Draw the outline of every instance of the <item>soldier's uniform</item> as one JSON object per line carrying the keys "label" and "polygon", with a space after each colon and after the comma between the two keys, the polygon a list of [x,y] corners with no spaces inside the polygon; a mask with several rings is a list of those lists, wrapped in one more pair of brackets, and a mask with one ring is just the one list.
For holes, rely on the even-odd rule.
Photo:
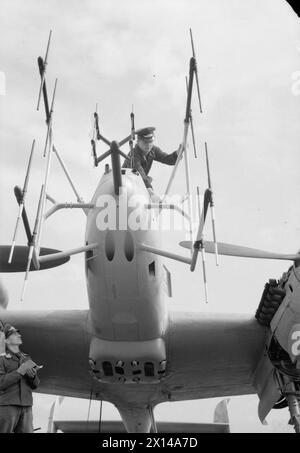
{"label": "soldier's uniform", "polygon": [[[129,153],[123,165],[123,168],[133,168],[138,171],[141,176],[142,177],[147,188],[152,188],[151,181],[152,183],[152,178],[148,177],[148,174],[151,168],[152,164],[154,160],[168,165],[175,165],[178,154],[177,150],[170,154],[165,153],[158,146],[153,146],[151,150],[146,154],[144,152],[137,144],[133,149],[133,154]],[[152,140],[153,138],[155,127],[147,127],[149,128],[140,129],[137,133],[138,138],[145,140]]]}
{"label": "soldier's uniform", "polygon": [[22,352],[14,353],[10,351],[0,354],[0,433],[33,433],[32,405],[33,403],[32,394],[32,390],[37,388],[39,384],[39,379],[37,373],[33,379],[25,375],[21,375],[17,370],[21,364],[31,359],[29,355]]}

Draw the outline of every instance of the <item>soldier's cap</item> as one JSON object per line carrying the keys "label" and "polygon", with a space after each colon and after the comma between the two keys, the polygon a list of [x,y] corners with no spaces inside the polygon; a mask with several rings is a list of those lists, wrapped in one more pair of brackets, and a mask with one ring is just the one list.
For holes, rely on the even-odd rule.
{"label": "soldier's cap", "polygon": [[14,327],[12,326],[7,326],[4,330],[5,337],[6,339],[11,335],[14,333],[18,332],[19,333],[20,331]]}
{"label": "soldier's cap", "polygon": [[146,127],[136,131],[136,133],[139,139],[141,139],[145,141],[152,141],[154,137],[154,135],[155,127]]}

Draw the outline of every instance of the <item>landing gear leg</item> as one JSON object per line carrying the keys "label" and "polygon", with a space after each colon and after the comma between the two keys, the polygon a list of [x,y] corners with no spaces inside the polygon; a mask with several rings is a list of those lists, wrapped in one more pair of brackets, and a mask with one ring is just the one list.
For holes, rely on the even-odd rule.
{"label": "landing gear leg", "polygon": [[291,389],[286,398],[288,402],[289,409],[291,417],[289,424],[293,425],[296,433],[300,433],[300,411],[299,394],[297,398],[296,392],[294,383],[292,381],[290,384]]}
{"label": "landing gear leg", "polygon": [[281,380],[283,384],[282,389],[283,387],[283,392],[286,397],[291,417],[289,423],[291,425],[293,425],[296,433],[300,433],[300,395],[295,386],[295,384],[290,377],[281,375]]}
{"label": "landing gear leg", "polygon": [[157,430],[157,426],[155,420],[153,411],[153,407],[152,406],[148,406],[149,413],[150,415],[152,430],[152,432],[156,433],[158,432]]}

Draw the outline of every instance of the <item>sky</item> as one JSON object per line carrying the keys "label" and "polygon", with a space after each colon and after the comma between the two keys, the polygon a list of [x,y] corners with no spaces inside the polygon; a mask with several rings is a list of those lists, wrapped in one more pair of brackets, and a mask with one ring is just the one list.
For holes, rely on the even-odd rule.
{"label": "sky", "polygon": [[[202,193],[207,186],[204,149],[204,140],[208,143],[215,203],[217,240],[280,252],[295,252],[300,249],[299,165],[300,61],[300,41],[299,20],[284,0],[196,0],[82,1],[0,0],[0,163],[0,243],[10,244],[18,209],[12,190],[15,184],[22,185],[32,140],[36,138],[36,148],[28,194],[27,210],[33,224],[45,166],[42,155],[46,132],[43,108],[36,112],[39,80],[36,58],[44,55],[50,28],[52,33],[47,72],[48,92],[52,93],[54,82],[58,77],[53,124],[54,142],[64,159],[83,199],[90,200],[104,170],[104,163],[93,169],[90,145],[93,111],[98,103],[101,132],[109,138],[119,140],[130,133],[130,113],[133,104],[137,128],[152,125],[156,127],[156,143],[166,152],[174,151],[182,140],[186,93],[185,82],[190,56],[189,27],[193,30],[197,59],[203,111],[201,116],[195,95],[192,107],[199,158],[190,160],[193,194],[198,184]],[[265,282],[270,278],[279,278],[289,263],[221,257],[218,269],[212,256],[207,258],[209,303],[205,305],[201,265],[193,275],[182,263],[164,261],[172,274],[173,298],[167,301],[170,310],[255,313]],[[2,274],[1,279],[9,292],[9,309],[88,309],[82,256],[74,256],[66,266],[31,275],[24,302],[20,303],[23,274]],[[83,245],[86,217],[80,212],[57,212],[44,228],[43,245],[64,250]],[[285,431],[288,414],[283,410],[271,415],[272,426],[261,427],[256,415],[257,396],[233,398],[230,404],[230,417],[235,421],[235,431],[267,432],[273,429]],[[76,201],[54,158],[48,192],[58,201]],[[200,412],[211,419],[216,400],[175,404],[177,408],[185,407],[195,422]],[[151,172],[156,193],[163,194],[170,171],[170,167],[154,164]],[[181,230],[163,235],[163,247],[175,253],[184,253],[177,243],[186,238]],[[35,396],[37,418],[43,421],[54,397]],[[174,194],[185,194],[184,169],[182,165],[172,190]],[[158,415],[167,419],[174,415],[168,404],[155,409]],[[73,401],[64,400],[61,410],[71,414]],[[209,221],[205,231],[205,239],[212,239]],[[18,243],[25,244],[24,232],[19,230]],[[85,418],[87,401],[83,401],[80,407]],[[98,144],[98,153],[106,150],[105,145]]]}

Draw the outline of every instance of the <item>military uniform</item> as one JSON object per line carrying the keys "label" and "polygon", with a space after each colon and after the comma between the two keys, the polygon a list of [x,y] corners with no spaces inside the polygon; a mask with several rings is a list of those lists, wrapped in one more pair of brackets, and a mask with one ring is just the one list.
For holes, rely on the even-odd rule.
{"label": "military uniform", "polygon": [[[133,149],[128,155],[127,158],[123,164],[123,168],[133,168],[138,171],[141,176],[142,177],[147,188],[152,188],[151,181],[152,183],[152,178],[148,176],[151,167],[154,160],[168,165],[175,165],[178,154],[177,150],[170,154],[165,153],[158,146],[153,146],[151,150],[146,154],[144,152],[137,144]],[[153,133],[156,128],[150,127],[137,131],[138,138],[149,140],[153,140]]]}
{"label": "military uniform", "polygon": [[33,401],[32,396],[32,390],[37,388],[39,384],[39,379],[37,373],[33,379],[25,375],[21,375],[17,370],[21,364],[31,359],[30,356],[22,352],[18,353],[13,353],[9,351],[0,355],[0,433],[33,433],[32,408]]}

